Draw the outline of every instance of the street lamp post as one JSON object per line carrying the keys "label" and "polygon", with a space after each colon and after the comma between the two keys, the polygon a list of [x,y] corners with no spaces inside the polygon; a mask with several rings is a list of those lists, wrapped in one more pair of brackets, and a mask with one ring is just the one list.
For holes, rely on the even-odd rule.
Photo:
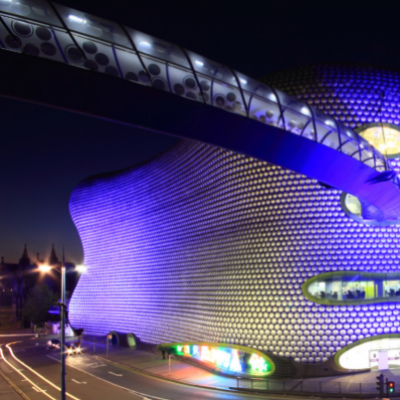
{"label": "street lamp post", "polygon": [[[61,270],[61,300],[60,305],[61,339],[61,400],[66,400],[66,367],[65,363],[66,359],[65,344],[65,330],[66,308],[67,310],[66,301],[66,272],[65,259],[64,246],[63,249],[63,256]],[[39,270],[45,273],[51,271],[51,266],[45,265],[39,266]],[[84,265],[80,265],[75,268],[75,270],[81,273],[86,272],[86,268]]]}
{"label": "street lamp post", "polygon": [[64,247],[63,250],[63,257],[61,269],[61,302],[60,307],[61,329],[61,400],[66,400],[66,375],[65,360],[66,356],[65,351],[65,321],[66,301],[65,297],[66,283],[66,273],[65,260]]}

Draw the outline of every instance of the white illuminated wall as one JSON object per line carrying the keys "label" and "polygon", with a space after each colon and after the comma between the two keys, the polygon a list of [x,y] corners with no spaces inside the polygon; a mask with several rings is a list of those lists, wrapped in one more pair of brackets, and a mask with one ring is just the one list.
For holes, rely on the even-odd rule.
{"label": "white illuminated wall", "polygon": [[[340,207],[340,191],[326,189],[313,180],[254,159],[200,143],[182,141],[172,149],[149,163],[120,172],[87,179],[74,190],[70,203],[71,214],[82,240],[88,272],[80,280],[69,305],[72,325],[85,328],[86,333],[102,335],[111,330],[133,333],[145,342],[159,343],[208,341],[241,344],[304,362],[319,362],[325,360],[350,343],[373,335],[400,332],[400,304],[391,303],[350,306],[322,306],[307,300],[302,294],[301,284],[316,274],[334,271],[397,272],[399,267],[400,226],[374,227],[360,224],[348,218]],[[270,82],[305,99],[352,126],[374,120],[380,99],[375,93],[398,84],[400,74],[370,68],[317,66],[276,75]],[[383,108],[383,122],[399,123],[399,98],[387,95]],[[399,171],[399,161],[391,161],[395,170]]]}
{"label": "white illuminated wall", "polygon": [[386,357],[389,361],[389,365],[400,365],[400,338],[385,338],[383,339],[369,341],[356,346],[345,352],[339,357],[339,365],[345,368],[353,370],[364,369],[372,367],[377,367],[381,356]]}

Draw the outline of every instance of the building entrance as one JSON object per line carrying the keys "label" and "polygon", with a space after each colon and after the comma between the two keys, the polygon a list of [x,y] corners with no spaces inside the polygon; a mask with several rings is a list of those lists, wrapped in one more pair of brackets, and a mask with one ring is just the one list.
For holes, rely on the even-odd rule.
{"label": "building entrance", "polygon": [[376,349],[374,350],[370,350],[369,354],[369,358],[370,362],[369,364],[370,368],[373,368],[379,370],[391,369],[396,368],[400,368],[400,349]]}

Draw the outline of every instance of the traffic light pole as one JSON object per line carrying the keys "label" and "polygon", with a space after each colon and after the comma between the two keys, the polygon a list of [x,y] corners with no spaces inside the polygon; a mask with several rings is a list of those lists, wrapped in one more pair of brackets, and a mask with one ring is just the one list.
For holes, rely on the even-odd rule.
{"label": "traffic light pole", "polygon": [[381,374],[375,378],[377,379],[376,386],[377,384],[376,389],[377,389],[379,393],[379,397],[382,398],[384,397],[384,376],[385,375]]}

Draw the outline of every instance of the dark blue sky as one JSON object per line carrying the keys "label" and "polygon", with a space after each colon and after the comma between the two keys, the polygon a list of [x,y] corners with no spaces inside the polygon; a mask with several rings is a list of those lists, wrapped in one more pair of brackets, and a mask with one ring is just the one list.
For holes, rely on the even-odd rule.
{"label": "dark blue sky", "polygon": [[[398,9],[389,6],[389,2],[354,2],[274,1],[262,0],[245,2],[221,0],[192,2],[174,0],[122,1],[102,2],[91,0],[58,0],[59,3],[119,22],[178,44],[255,77],[277,70],[306,64],[324,62],[361,62],[400,67],[398,20]],[[66,259],[76,262],[83,262],[83,254],[79,238],[69,215],[68,203],[71,190],[85,177],[138,164],[156,155],[175,143],[176,139],[109,123],[83,116],[0,98],[1,147],[0,178],[0,253],[8,262],[16,262],[22,253],[23,246],[26,242],[32,259],[38,252],[47,257],[53,242],[60,256],[62,244],[66,249]]]}

